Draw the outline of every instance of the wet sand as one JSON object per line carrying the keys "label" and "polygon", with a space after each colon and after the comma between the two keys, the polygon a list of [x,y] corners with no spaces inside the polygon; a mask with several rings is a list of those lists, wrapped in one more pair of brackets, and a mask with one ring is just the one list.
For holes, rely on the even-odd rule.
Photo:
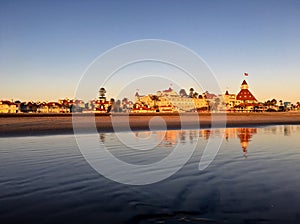
{"label": "wet sand", "polygon": [[[198,117],[196,113],[188,113],[179,115],[177,114],[133,114],[129,116],[130,129],[134,131],[141,130],[149,130],[149,121],[151,128],[158,129],[163,128],[161,121],[163,119],[167,128],[170,129],[174,129],[205,128],[210,128],[212,125],[212,117],[213,119],[213,127],[237,127],[248,127],[272,125],[285,125],[300,124],[300,112],[280,112],[276,113],[240,113],[216,114],[200,113]],[[72,114],[16,114],[14,115],[0,114],[0,137],[27,136],[47,135],[68,134],[73,134]],[[119,131],[126,131],[128,126],[126,122],[126,116],[123,114],[113,114],[112,116],[108,116],[97,114],[96,116],[88,114],[76,114],[77,126],[80,132],[85,133],[91,132],[89,124],[89,121],[95,121],[98,132],[110,132],[114,131],[112,122],[117,125]]]}

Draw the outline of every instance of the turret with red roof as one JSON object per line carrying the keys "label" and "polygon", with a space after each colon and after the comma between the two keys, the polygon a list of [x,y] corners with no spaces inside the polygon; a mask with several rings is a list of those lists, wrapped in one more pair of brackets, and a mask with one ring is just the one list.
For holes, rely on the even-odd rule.
{"label": "turret with red roof", "polygon": [[257,100],[251,92],[249,91],[247,82],[246,81],[245,79],[242,83],[240,92],[238,93],[236,98],[237,100],[246,101],[257,101]]}

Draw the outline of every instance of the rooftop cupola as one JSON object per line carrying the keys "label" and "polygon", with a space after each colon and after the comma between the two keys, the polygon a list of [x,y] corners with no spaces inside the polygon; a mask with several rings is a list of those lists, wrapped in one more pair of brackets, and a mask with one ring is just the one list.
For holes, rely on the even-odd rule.
{"label": "rooftop cupola", "polygon": [[248,89],[248,85],[246,81],[245,80],[242,82],[241,89]]}

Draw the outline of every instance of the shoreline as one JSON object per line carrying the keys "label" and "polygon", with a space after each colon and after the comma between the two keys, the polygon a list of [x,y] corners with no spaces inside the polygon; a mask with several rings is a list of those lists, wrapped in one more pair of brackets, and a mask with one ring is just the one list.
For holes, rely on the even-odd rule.
{"label": "shoreline", "polygon": [[[280,112],[270,113],[266,112],[264,113],[226,113],[226,115],[217,113],[212,114],[208,113],[199,113],[198,118],[196,113],[185,113],[180,116],[176,113],[168,114],[157,113],[145,114],[130,114],[129,119],[130,127],[132,131],[150,131],[149,125],[156,130],[162,129],[161,119],[163,119],[168,130],[193,129],[208,129],[212,127],[211,119],[213,116],[214,122],[213,128],[224,128],[225,123],[227,128],[242,127],[254,127],[274,125],[300,125],[300,112]],[[19,137],[32,136],[55,135],[74,134],[72,119],[72,114],[0,114],[0,137]],[[117,123],[118,131],[128,131],[128,124],[124,118],[125,114],[114,114],[110,116],[102,114],[95,114],[74,114],[78,121],[76,125],[80,133],[92,133],[90,127],[87,123],[94,118],[96,126],[99,133],[114,132],[112,122]],[[184,120],[184,126],[181,125],[181,119]],[[227,116],[225,121],[224,116]]]}

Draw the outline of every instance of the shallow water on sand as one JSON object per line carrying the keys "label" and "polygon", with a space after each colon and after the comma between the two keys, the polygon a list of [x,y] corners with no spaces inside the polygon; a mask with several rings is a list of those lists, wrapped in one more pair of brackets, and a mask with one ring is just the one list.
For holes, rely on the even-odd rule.
{"label": "shallow water on sand", "polygon": [[[270,126],[258,128],[240,128],[205,130],[167,131],[165,135],[158,131],[152,134],[162,140],[153,150],[133,150],[126,147],[120,142],[114,133],[103,133],[99,135],[99,140],[118,158],[129,163],[140,164],[147,164],[155,162],[169,155],[176,144],[180,142],[187,147],[199,139],[197,148],[192,157],[185,166],[169,178],[157,183],[143,186],[131,186],[114,182],[97,173],[86,161],[81,154],[73,135],[11,138],[0,138],[0,223],[7,223],[177,223],[300,223],[300,126]],[[198,168],[200,159],[208,139],[225,138],[215,159],[208,168],[200,172]],[[136,140],[147,138],[150,132],[135,132]]]}

